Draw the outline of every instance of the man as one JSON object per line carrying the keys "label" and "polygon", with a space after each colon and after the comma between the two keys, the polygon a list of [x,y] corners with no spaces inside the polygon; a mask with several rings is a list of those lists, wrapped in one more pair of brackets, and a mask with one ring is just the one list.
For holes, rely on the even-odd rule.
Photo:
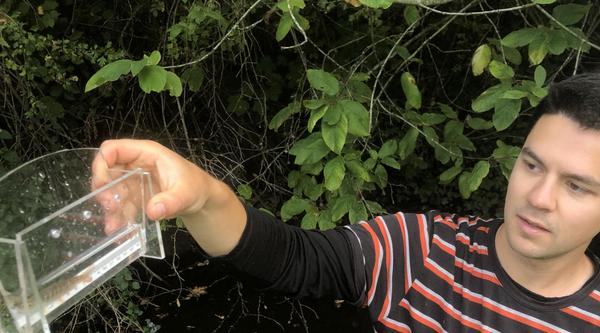
{"label": "man", "polygon": [[[424,214],[395,214],[376,218],[371,221],[323,232],[303,230],[288,226],[265,214],[242,204],[227,186],[173,152],[154,142],[125,140],[109,141],[102,144],[101,150],[109,167],[140,167],[151,172],[158,190],[147,206],[148,217],[156,219],[180,216],[191,234],[207,255],[232,264],[239,269],[264,281],[266,286],[301,296],[332,296],[345,299],[356,305],[368,305],[376,332],[595,332],[600,331],[600,286],[599,259],[586,250],[592,238],[600,232],[600,74],[587,74],[573,77],[552,86],[549,94],[539,106],[534,124],[513,169],[506,196],[504,219],[484,220],[473,217],[460,217],[434,211]],[[119,226],[109,223],[106,227],[109,232]]]}

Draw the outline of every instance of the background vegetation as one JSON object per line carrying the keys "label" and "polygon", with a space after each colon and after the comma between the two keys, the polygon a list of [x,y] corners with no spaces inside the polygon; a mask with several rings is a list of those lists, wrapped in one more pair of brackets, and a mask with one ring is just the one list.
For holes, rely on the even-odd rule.
{"label": "background vegetation", "polygon": [[[532,110],[546,94],[548,83],[598,67],[600,10],[591,0],[429,1],[351,0],[213,1],[165,0],[96,1],[56,0],[4,1],[0,5],[0,174],[26,160],[61,148],[97,146],[105,139],[130,137],[153,139],[165,144],[229,183],[243,199],[301,227],[326,229],[363,219],[384,211],[437,209],[490,216],[501,215],[506,178],[526,132]],[[128,323],[122,330],[155,330],[157,317],[141,319],[143,305],[131,301],[139,288],[131,274],[117,279],[102,298],[116,315],[104,322]],[[212,326],[217,330],[236,329],[234,324]],[[110,302],[125,294],[128,301]],[[177,225],[167,227],[176,235]]]}

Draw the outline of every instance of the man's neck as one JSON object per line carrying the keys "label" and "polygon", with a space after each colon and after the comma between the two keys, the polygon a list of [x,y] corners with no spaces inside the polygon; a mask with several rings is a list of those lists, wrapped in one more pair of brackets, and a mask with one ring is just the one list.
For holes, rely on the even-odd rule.
{"label": "man's neck", "polygon": [[502,267],[512,279],[520,285],[532,292],[545,297],[558,297],[567,296],[575,293],[580,290],[589,278],[593,275],[594,271],[593,263],[589,257],[583,253],[579,255],[566,256],[558,258],[544,259],[527,258],[514,251],[508,242],[505,233],[507,229],[500,226],[495,239],[495,246],[498,258]]}

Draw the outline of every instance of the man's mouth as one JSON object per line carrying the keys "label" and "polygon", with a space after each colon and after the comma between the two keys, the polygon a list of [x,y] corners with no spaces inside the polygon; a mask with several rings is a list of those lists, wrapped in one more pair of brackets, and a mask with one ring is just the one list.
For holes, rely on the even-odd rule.
{"label": "man's mouth", "polygon": [[517,216],[520,221],[523,228],[524,229],[529,232],[549,232],[549,230],[541,223],[522,215],[517,214]]}

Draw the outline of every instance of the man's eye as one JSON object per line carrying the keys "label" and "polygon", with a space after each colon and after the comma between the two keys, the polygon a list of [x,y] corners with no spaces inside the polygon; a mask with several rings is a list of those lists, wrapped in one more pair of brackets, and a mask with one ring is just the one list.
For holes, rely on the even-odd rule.
{"label": "man's eye", "polygon": [[587,191],[586,189],[570,181],[568,185],[570,190],[576,193],[586,193]]}
{"label": "man's eye", "polygon": [[526,166],[529,170],[533,170],[532,171],[537,169],[537,166],[534,164],[527,161],[524,161],[524,162]]}

